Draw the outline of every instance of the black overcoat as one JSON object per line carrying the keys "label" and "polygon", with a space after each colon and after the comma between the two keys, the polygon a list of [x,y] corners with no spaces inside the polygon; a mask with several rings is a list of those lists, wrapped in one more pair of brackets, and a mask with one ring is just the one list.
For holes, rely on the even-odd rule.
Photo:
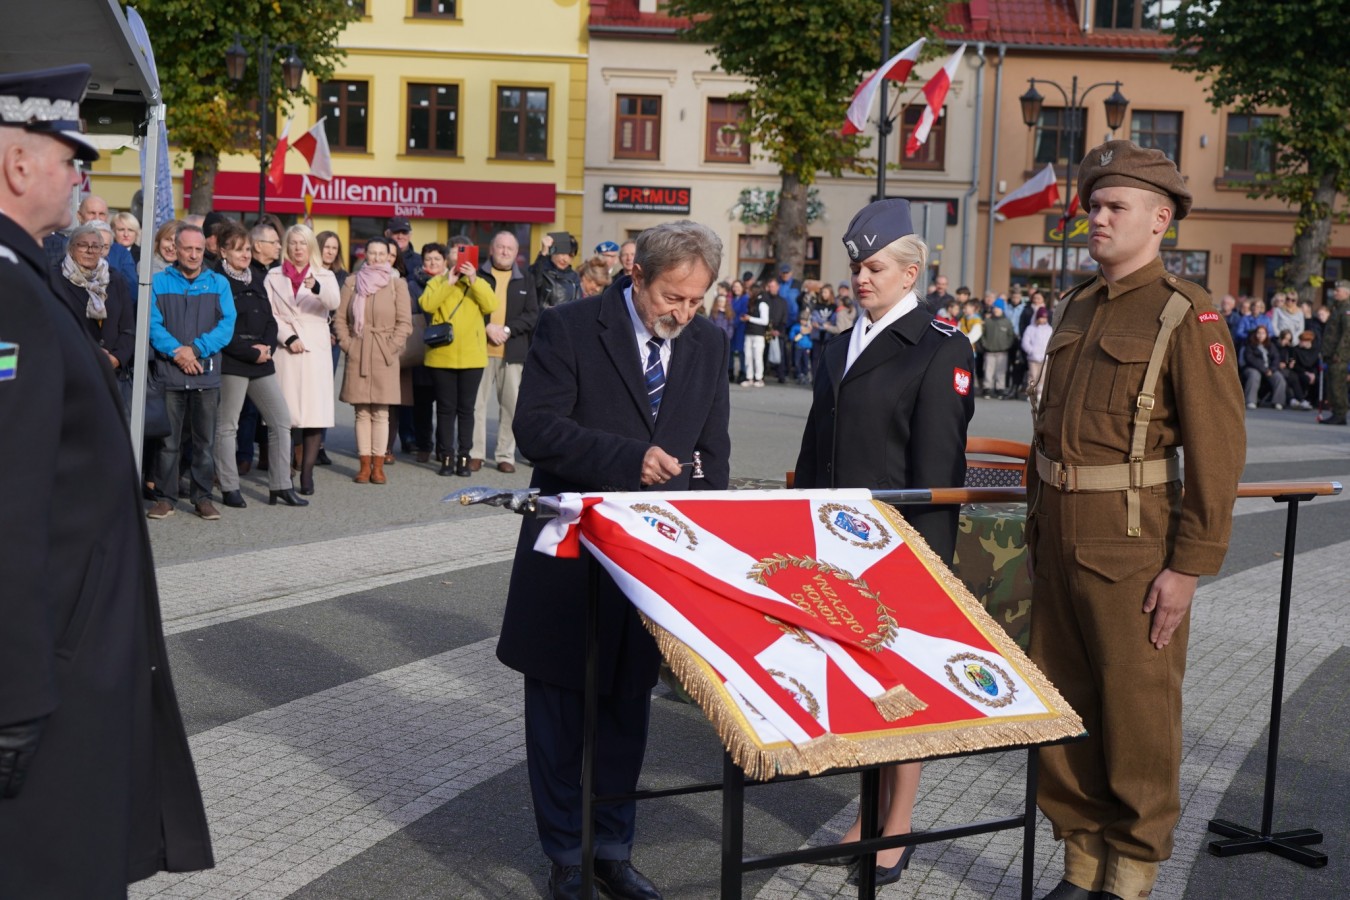
{"label": "black overcoat", "polygon": [[[963,486],[967,427],[974,411],[973,353],[967,337],[955,329],[935,321],[922,303],[876,336],[844,374],[852,328],[826,343],[823,361],[815,382],[813,400],[795,470],[796,488],[866,488],[872,490]],[[904,506],[900,512],[944,561],[950,564],[954,552],[959,506]],[[864,327],[862,316],[854,327]]]}
{"label": "black overcoat", "polygon": [[151,552],[127,427],[111,368],[74,311],[53,292],[41,247],[13,221],[0,214],[0,341],[20,345],[16,377],[0,382],[0,697],[0,725],[48,717],[19,796],[0,800],[0,896],[7,898],[124,898],[127,884],[161,870],[184,871],[211,867],[212,856],[203,805],[166,659]]}
{"label": "black overcoat", "polygon": [[[642,459],[653,444],[686,463],[699,451],[705,478],[692,480],[692,467],[654,490],[727,489],[729,474],[728,346],[722,331],[703,317],[695,317],[672,345],[668,379],[657,420],[652,422],[635,335],[623,293],[631,280],[623,275],[601,295],[545,310],[540,316],[523,374],[513,426],[520,450],[535,466],[531,484],[543,493],[641,490]],[[522,523],[497,655],[503,663],[525,675],[578,691],[584,689],[585,620],[589,556],[576,560],[555,559],[532,551],[540,524],[528,517]],[[602,693],[636,697],[650,690],[656,681],[659,653],[635,610],[607,575],[601,578],[599,684]]]}
{"label": "black overcoat", "polygon": [[88,294],[85,289],[74,284],[63,276],[58,266],[49,274],[53,288],[72,309],[96,343],[117,358],[121,367],[117,372],[125,376],[134,362],[136,339],[135,303],[123,278],[114,269],[110,273],[105,306],[107,314],[104,320],[91,319],[87,315]]}

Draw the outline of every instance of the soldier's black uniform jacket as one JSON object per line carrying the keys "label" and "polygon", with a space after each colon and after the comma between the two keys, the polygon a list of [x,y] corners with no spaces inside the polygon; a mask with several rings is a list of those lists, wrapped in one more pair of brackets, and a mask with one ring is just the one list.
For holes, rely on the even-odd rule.
{"label": "soldier's black uniform jacket", "polygon": [[[815,380],[814,396],[795,470],[796,488],[866,488],[871,490],[962,486],[964,482],[967,426],[974,412],[971,345],[963,333],[934,319],[922,303],[876,336],[845,373],[852,328],[825,344],[823,362]],[[960,508],[950,506],[904,506],[900,511],[945,563],[952,562]],[[862,316],[854,327],[864,327]]]}
{"label": "soldier's black uniform jacket", "polygon": [[0,370],[0,643],[0,727],[46,719],[19,795],[0,801],[0,896],[7,898],[122,897],[128,884],[161,870],[188,871],[213,865],[203,805],[166,659],[152,558],[129,436],[111,367],[75,312],[53,292],[41,247],[12,220],[0,213],[0,342],[19,345],[17,366]]}

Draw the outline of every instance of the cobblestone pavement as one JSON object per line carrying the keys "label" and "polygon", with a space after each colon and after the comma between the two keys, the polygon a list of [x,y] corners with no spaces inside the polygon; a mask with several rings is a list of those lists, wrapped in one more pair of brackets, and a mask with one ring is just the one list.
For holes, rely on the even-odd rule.
{"label": "cobblestone pavement", "polygon": [[[385,488],[351,485],[350,431],[339,427],[328,442],[338,465],[320,472],[315,503],[308,510],[228,509],[220,523],[203,522],[185,514],[152,524],[170,652],[215,840],[216,870],[157,877],[133,886],[132,897],[539,897],[548,873],[534,836],[524,763],[519,676],[498,664],[493,653],[518,520],[502,511],[445,507],[434,501],[463,482],[401,458]],[[1154,898],[1181,900],[1195,877],[1206,826],[1267,724],[1284,508],[1257,500],[1242,501],[1225,572],[1201,585],[1193,620],[1184,716],[1183,810],[1174,857],[1164,867]],[[1346,644],[1350,623],[1344,560],[1350,549],[1350,519],[1340,498],[1306,504],[1302,516],[1285,695]],[[714,795],[643,804],[635,860],[673,899],[716,896],[720,808]],[[899,885],[883,890],[882,897],[967,898],[1019,896],[1021,833],[1010,832],[923,847]],[[757,853],[832,841],[853,820],[853,779],[844,777],[754,789],[747,813],[747,847]],[[1025,753],[1007,753],[928,764],[915,819],[921,828],[1007,815],[1021,808]],[[1257,412],[1249,419],[1249,480],[1350,478],[1350,437],[1290,414]],[[798,388],[733,391],[733,475],[774,480],[791,467],[809,398]],[[644,782],[662,786],[716,778],[720,763],[715,739],[697,709],[670,701],[659,688]],[[748,877],[745,894],[771,900],[851,896],[842,869],[798,866]],[[1026,405],[981,401],[971,433],[1026,439]],[[1299,898],[1350,895],[1343,869],[1334,858],[1330,868],[1299,876]],[[1056,883],[1061,859],[1042,818],[1035,863],[1040,892]],[[511,476],[485,470],[468,483],[525,484],[529,468]],[[1317,788],[1347,794],[1343,766]],[[256,475],[244,479],[249,500],[265,498]],[[1347,846],[1350,835],[1327,834],[1328,851]]]}

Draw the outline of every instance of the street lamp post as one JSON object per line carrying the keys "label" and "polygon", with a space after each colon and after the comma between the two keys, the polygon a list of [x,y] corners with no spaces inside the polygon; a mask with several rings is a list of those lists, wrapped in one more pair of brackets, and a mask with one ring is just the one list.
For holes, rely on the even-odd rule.
{"label": "street lamp post", "polygon": [[[276,44],[263,34],[257,41],[249,40],[248,44],[257,48],[259,115],[259,176],[258,205],[260,221],[265,211],[266,178],[268,166],[267,153],[267,140],[272,68],[278,55],[284,51],[288,54],[282,61],[283,80],[287,91],[294,94],[300,87],[304,72],[304,62],[298,55],[294,44]],[[237,84],[243,81],[249,56],[244,39],[236,31],[233,44],[226,54],[226,65],[229,78]]]}
{"label": "street lamp post", "polygon": [[[1070,91],[1066,93],[1063,87],[1053,80],[1030,78],[1028,91],[1019,98],[1023,120],[1028,128],[1033,128],[1039,123],[1044,97],[1035,89],[1038,82],[1056,89],[1064,100],[1068,132],[1066,187],[1064,198],[1064,218],[1061,230],[1061,264],[1059,278],[1059,290],[1067,290],[1067,249],[1069,225],[1069,207],[1073,192],[1074,145],[1083,128],[1079,107],[1095,89],[1112,85],[1114,91],[1104,102],[1108,126],[1112,134],[1122,126],[1129,101],[1120,91],[1121,81],[1103,81],[1087,87],[1080,95],[1078,91],[1078,76],[1072,78]],[[1087,209],[1085,198],[1079,198],[1080,204]]]}

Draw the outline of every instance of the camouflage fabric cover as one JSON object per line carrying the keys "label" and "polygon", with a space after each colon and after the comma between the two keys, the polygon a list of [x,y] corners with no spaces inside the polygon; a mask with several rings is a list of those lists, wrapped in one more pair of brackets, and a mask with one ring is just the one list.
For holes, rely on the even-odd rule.
{"label": "camouflage fabric cover", "polygon": [[1023,649],[1027,649],[1030,629],[1031,583],[1027,571],[1025,537],[1026,508],[1024,504],[970,504],[962,508],[952,570],[983,605],[986,610]]}
{"label": "camouflage fabric cover", "polygon": [[[1028,646],[1030,628],[1031,582],[1027,571],[1025,537],[1026,505],[1021,503],[1004,504],[969,504],[962,507],[952,570],[1014,641],[1025,651]],[[736,490],[784,488],[784,482],[765,479],[732,479],[731,487]],[[693,702],[663,660],[660,675],[674,697],[685,702]]]}

